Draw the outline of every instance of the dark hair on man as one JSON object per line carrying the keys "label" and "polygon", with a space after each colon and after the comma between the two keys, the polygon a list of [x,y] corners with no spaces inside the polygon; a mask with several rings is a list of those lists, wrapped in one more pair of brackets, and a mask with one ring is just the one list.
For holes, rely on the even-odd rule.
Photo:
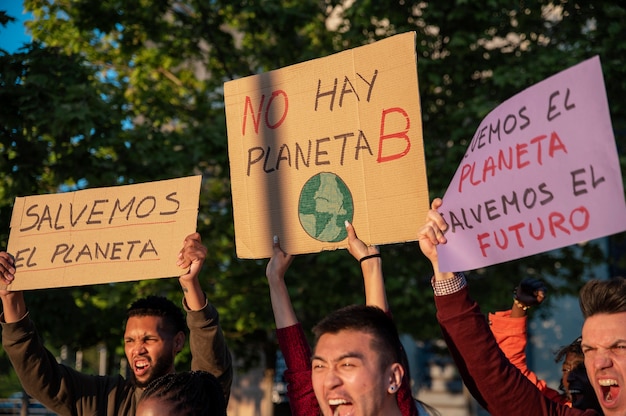
{"label": "dark hair on man", "polygon": [[586,283],[579,292],[579,302],[581,311],[585,319],[596,314],[602,313],[611,314],[615,313],[626,312],[626,279],[620,276],[605,280],[593,279]]}
{"label": "dark hair on man", "polygon": [[170,331],[174,335],[181,331],[185,334],[187,327],[185,317],[181,308],[176,305],[165,297],[152,295],[138,300],[131,304],[127,311],[127,318],[134,317],[155,316],[162,317],[166,326],[166,330]]}
{"label": "dark hair on man", "polygon": [[146,388],[139,399],[138,403],[148,399],[157,399],[171,406],[171,416],[226,416],[226,405],[222,388],[217,378],[208,372],[200,371],[184,372],[167,374],[152,381]]}
{"label": "dark hair on man", "polygon": [[313,329],[316,344],[322,335],[329,333],[334,334],[344,330],[351,331],[358,331],[367,333],[373,336],[372,348],[376,351],[381,358],[380,364],[383,368],[394,363],[401,363],[408,373],[408,368],[403,351],[402,345],[395,325],[391,317],[378,307],[363,305],[350,305],[332,312],[320,321]]}
{"label": "dark hair on man", "polygon": [[559,363],[565,358],[567,354],[572,353],[577,355],[583,358],[582,346],[581,348],[582,337],[579,336],[571,343],[569,345],[563,346],[558,350],[556,351],[555,356],[555,362]]}

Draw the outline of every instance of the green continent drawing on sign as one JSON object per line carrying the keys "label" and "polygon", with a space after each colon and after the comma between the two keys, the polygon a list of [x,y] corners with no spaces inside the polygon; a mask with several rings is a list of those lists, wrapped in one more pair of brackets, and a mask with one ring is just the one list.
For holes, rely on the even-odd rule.
{"label": "green continent drawing on sign", "polygon": [[309,179],[302,188],[299,200],[299,219],[304,230],[314,239],[325,242],[338,242],[343,240],[348,236],[344,224],[346,220],[352,222],[354,210],[352,196],[348,188],[341,178],[332,173],[322,172]]}

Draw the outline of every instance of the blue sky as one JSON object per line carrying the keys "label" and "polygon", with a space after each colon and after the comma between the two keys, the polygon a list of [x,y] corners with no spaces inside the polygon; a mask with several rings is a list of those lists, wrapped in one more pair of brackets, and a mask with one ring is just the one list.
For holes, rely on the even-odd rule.
{"label": "blue sky", "polygon": [[27,17],[23,12],[22,0],[0,0],[0,10],[4,10],[7,14],[16,19],[16,21],[4,27],[0,27],[0,48],[12,53],[13,53],[22,46],[30,41],[30,36],[26,33],[26,29],[23,24]]}

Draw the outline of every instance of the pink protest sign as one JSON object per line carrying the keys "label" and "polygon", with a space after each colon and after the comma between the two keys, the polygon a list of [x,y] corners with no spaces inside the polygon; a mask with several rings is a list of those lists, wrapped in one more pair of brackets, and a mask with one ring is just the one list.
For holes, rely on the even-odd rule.
{"label": "pink protest sign", "polygon": [[441,212],[449,225],[447,233],[448,243],[438,250],[441,271],[470,270],[516,259],[620,232],[626,230],[626,205],[620,169],[599,57],[594,57],[540,82],[507,100],[492,111],[480,124],[444,196]]}

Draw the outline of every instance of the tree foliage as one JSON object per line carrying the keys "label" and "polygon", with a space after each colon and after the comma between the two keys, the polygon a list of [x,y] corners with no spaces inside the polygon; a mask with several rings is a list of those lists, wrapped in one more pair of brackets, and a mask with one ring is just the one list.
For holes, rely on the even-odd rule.
{"label": "tree foliage", "polygon": [[[196,174],[203,175],[198,228],[210,252],[202,280],[211,300],[217,307],[232,347],[240,357],[251,351],[273,349],[273,321],[264,273],[265,261],[238,260],[235,251],[222,86],[225,81],[320,57],[407,31],[416,31],[419,78],[430,195],[442,196],[479,122],[496,105],[530,85],[598,53],[601,58],[621,161],[626,135],[623,99],[626,88],[626,67],[621,63],[626,47],[623,25],[626,7],[610,1],[469,1],[465,0],[356,2],[346,7],[336,0],[210,0],[25,0],[25,6],[34,16],[28,23],[34,41],[15,54],[0,53],[0,243],[6,247],[13,197],[93,187],[135,183]],[[181,298],[176,280],[163,280],[29,292],[28,302],[38,324],[51,344],[84,347],[105,340],[112,349],[120,345],[124,309],[135,296],[156,292]],[[608,258],[598,245],[591,243],[471,272],[473,292],[486,309],[510,306],[510,291],[524,275],[553,276],[549,281],[551,293],[574,293],[598,264],[619,271],[622,258],[612,249]],[[298,316],[307,328],[332,309],[364,300],[359,268],[346,251],[301,256],[296,259],[287,278]],[[382,247],[389,300],[400,329],[423,339],[438,336],[429,279],[430,269],[414,242]],[[623,235],[612,236],[610,248],[622,246]]]}

